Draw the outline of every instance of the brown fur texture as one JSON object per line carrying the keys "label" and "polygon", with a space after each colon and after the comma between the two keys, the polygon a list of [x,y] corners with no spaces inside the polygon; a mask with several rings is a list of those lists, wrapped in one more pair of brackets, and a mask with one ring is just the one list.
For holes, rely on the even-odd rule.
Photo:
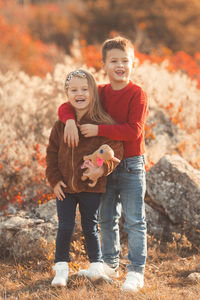
{"label": "brown fur texture", "polygon": [[[101,167],[103,163],[107,163],[109,161],[118,162],[119,164],[120,160],[114,156],[114,152],[112,148],[108,145],[107,144],[103,144],[95,151],[91,154],[83,157],[84,162],[82,166],[82,168],[88,167],[87,166],[87,164],[95,168]],[[96,180],[91,183],[87,184],[91,187],[93,187],[96,185],[97,181],[98,180]],[[87,174],[83,173],[85,174],[81,177],[81,180],[85,181],[88,177]]]}

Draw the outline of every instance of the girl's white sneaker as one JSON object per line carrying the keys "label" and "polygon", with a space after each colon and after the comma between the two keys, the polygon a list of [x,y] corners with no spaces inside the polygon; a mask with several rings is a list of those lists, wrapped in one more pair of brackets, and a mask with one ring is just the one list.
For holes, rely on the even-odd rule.
{"label": "girl's white sneaker", "polygon": [[51,283],[52,286],[66,286],[67,281],[68,279],[69,267],[67,262],[57,262],[53,267],[53,268],[56,272],[56,274],[54,278]]}
{"label": "girl's white sneaker", "polygon": [[122,290],[127,291],[131,291],[136,292],[141,288],[144,286],[144,275],[140,273],[133,271],[131,271],[127,273],[126,279],[122,286]]}
{"label": "girl's white sneaker", "polygon": [[110,277],[114,278],[118,278],[119,277],[119,273],[117,269],[118,268],[113,268],[108,265],[108,264],[104,262],[103,265],[105,274]]}
{"label": "girl's white sneaker", "polygon": [[105,274],[104,270],[103,263],[99,262],[92,262],[94,263],[90,263],[90,265],[88,269],[83,269],[78,272],[78,275],[83,276],[85,276],[91,279],[100,279],[100,278],[105,280],[110,281],[110,278]]}

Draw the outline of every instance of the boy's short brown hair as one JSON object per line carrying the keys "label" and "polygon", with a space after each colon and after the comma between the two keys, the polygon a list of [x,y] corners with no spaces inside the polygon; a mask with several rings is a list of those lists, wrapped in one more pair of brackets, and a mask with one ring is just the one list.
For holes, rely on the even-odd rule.
{"label": "boy's short brown hair", "polygon": [[128,49],[132,50],[134,57],[134,47],[132,43],[129,39],[119,36],[113,38],[105,40],[105,41],[102,46],[102,58],[103,62],[105,62],[107,53],[110,50],[115,49],[119,49],[123,51],[127,51]]}

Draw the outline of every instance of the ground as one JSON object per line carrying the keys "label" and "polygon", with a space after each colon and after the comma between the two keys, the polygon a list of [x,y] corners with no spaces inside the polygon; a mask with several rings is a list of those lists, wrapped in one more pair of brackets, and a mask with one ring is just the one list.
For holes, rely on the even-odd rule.
{"label": "ground", "polygon": [[[21,300],[27,299],[32,300],[70,299],[91,300],[92,299],[99,300],[116,299],[123,300],[127,299],[146,300],[179,300],[181,299],[194,300],[198,299],[200,292],[200,283],[196,282],[191,282],[187,277],[190,273],[199,270],[200,256],[197,249],[185,246],[178,248],[176,244],[166,244],[165,251],[158,242],[153,242],[149,240],[148,256],[145,277],[145,283],[144,288],[137,293],[127,293],[121,291],[120,288],[126,276],[127,252],[127,247],[123,244],[120,263],[120,277],[111,283],[99,281],[93,282],[85,278],[81,278],[76,275],[78,269],[89,265],[84,251],[75,250],[70,267],[69,281],[67,287],[58,288],[52,287],[50,284],[54,274],[52,270],[53,263],[53,259],[20,260],[12,257],[5,257],[0,259],[0,299]],[[75,246],[80,249],[80,245]]]}

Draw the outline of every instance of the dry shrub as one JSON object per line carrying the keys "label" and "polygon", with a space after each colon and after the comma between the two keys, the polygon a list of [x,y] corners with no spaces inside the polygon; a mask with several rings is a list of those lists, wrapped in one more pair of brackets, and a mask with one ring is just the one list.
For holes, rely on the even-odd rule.
{"label": "dry shrub", "polygon": [[[64,82],[66,74],[72,70],[79,68],[81,63],[76,62],[71,57],[67,56],[63,64],[57,64],[52,75],[48,74],[43,79],[36,76],[31,77],[22,72],[12,72],[10,71],[5,74],[0,73],[0,114],[1,118],[0,125],[1,136],[0,145],[0,188],[1,206],[16,201],[19,203],[26,202],[34,199],[44,201],[49,190],[45,180],[45,158],[46,146],[48,142],[48,137],[53,124],[57,117],[57,107],[66,100],[64,92]],[[177,133],[178,137],[177,151],[190,163],[198,167],[200,163],[199,151],[200,139],[198,132],[199,126],[200,104],[198,100],[200,95],[200,91],[196,88],[196,82],[179,72],[169,72],[165,63],[158,65],[146,61],[138,66],[132,78],[135,82],[141,84],[147,92],[150,104],[150,108],[156,108],[160,109],[171,118],[178,130]],[[102,71],[96,72],[92,67],[90,70],[94,75],[98,83],[102,83],[108,80],[104,75]],[[157,124],[149,125],[148,139],[156,139],[155,132]],[[151,154],[149,153],[149,160],[151,163]],[[179,143],[184,141],[184,146]],[[176,116],[177,122],[173,121]]]}

